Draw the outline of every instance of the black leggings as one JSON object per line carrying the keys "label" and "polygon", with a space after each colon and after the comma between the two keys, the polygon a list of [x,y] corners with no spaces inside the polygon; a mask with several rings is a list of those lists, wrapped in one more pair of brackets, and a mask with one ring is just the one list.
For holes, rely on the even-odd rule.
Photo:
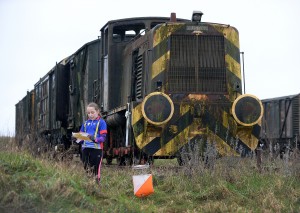
{"label": "black leggings", "polygon": [[85,147],[82,151],[82,160],[84,165],[84,169],[87,171],[90,169],[88,168],[92,168],[93,173],[94,175],[98,175],[99,168],[102,157],[102,149],[86,148]]}

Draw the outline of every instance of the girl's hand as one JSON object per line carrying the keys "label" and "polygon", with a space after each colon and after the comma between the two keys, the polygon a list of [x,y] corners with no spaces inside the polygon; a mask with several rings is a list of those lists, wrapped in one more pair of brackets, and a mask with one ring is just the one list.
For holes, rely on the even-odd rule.
{"label": "girl's hand", "polygon": [[93,135],[88,135],[89,138],[94,142],[95,142],[95,139]]}

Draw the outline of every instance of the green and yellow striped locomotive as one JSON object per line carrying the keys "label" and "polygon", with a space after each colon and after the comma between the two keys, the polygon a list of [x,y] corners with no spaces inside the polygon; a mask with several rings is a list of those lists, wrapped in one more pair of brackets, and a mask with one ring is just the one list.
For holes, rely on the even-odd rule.
{"label": "green and yellow striped locomotive", "polygon": [[[240,60],[239,37],[237,29],[228,25],[201,22],[202,12],[194,12],[192,21],[183,20],[177,21],[172,15],[169,21],[157,25],[138,38],[127,45],[123,53],[123,68],[121,76],[123,80],[120,88],[128,92],[121,97],[128,97],[127,108],[127,123],[126,127],[129,137],[127,145],[131,146],[133,142],[145,154],[154,158],[178,156],[179,152],[186,144],[201,140],[215,142],[219,155],[245,155],[256,148],[260,132],[260,122],[263,112],[262,104],[258,98],[252,95],[242,93],[241,67]],[[130,89],[126,85],[131,85]]]}
{"label": "green and yellow striped locomotive", "polygon": [[[24,116],[24,119],[32,117],[34,121],[34,132],[38,135],[42,135],[53,144],[65,143],[70,145],[72,132],[78,131],[82,123],[86,119],[85,106],[92,101],[98,103],[101,108],[101,112],[108,125],[108,136],[105,145],[104,156],[109,164],[116,157],[120,165],[136,163],[155,158],[168,158],[179,157],[182,149],[186,146],[204,141],[215,145],[219,155],[246,155],[257,147],[260,131],[260,123],[263,113],[262,102],[253,95],[243,93],[239,41],[239,35],[237,29],[229,25],[205,22],[201,22],[202,12],[194,11],[191,19],[178,19],[173,12],[170,17],[144,17],[113,20],[106,23],[100,30],[100,36],[95,40],[84,45],[73,54],[64,59],[60,62],[35,84],[32,116]],[[22,104],[18,104],[17,113],[22,111]]]}

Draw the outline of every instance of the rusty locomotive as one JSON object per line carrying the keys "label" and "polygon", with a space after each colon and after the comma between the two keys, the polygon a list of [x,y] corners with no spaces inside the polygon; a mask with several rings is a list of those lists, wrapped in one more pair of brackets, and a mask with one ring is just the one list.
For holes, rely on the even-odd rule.
{"label": "rusty locomotive", "polygon": [[104,156],[109,164],[115,157],[121,165],[134,162],[151,161],[156,158],[172,158],[177,157],[180,163],[180,152],[187,145],[202,140],[215,144],[219,155],[245,155],[255,149],[259,140],[263,110],[262,102],[255,96],[250,94],[243,94],[240,50],[238,30],[231,25],[205,22],[201,22],[202,12],[194,11],[191,19],[179,19],[174,12],[168,17],[149,17],[131,18],[109,21],[102,27],[98,38],[84,45],[74,53],[59,62],[44,76],[40,79],[21,101],[16,104],[16,137],[20,142],[26,136],[34,140],[44,138],[50,146],[61,144],[67,149],[75,144],[71,139],[72,132],[77,132],[86,118],[85,107],[91,101],[98,103],[101,108],[102,117],[106,120],[108,127],[108,135],[104,150]]}

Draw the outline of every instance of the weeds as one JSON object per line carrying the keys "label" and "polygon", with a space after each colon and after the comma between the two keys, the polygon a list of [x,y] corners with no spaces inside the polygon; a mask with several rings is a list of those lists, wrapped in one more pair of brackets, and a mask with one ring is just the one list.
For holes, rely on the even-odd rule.
{"label": "weeds", "polygon": [[190,142],[181,153],[183,165],[178,168],[176,160],[155,160],[154,165],[145,171],[153,174],[154,194],[143,198],[134,197],[132,180],[133,170],[127,167],[121,167],[114,168],[103,166],[100,185],[96,185],[93,180],[84,170],[80,161],[71,161],[67,163],[47,158],[42,155],[32,155],[30,151],[26,151],[15,145],[13,137],[3,138],[0,143],[0,195],[0,212],[112,212],[300,212],[300,187],[299,150],[293,150],[285,153],[282,160],[279,155],[270,158],[268,149],[262,151],[261,173],[256,166],[256,156],[243,158],[231,156],[219,158],[216,153],[216,145],[214,141],[205,141],[200,139],[195,142]]}

